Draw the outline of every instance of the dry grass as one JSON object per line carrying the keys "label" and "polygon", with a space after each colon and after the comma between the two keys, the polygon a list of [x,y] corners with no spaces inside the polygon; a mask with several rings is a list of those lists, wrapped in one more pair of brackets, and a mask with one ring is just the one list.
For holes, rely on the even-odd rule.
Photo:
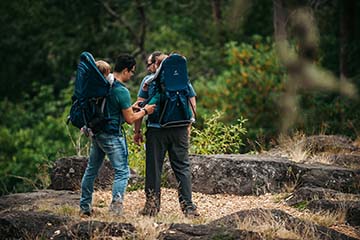
{"label": "dry grass", "polygon": [[302,217],[303,220],[314,222],[320,225],[327,227],[329,227],[340,224],[345,224],[346,216],[346,209],[341,209],[334,212],[324,211],[317,212],[316,214],[308,212],[305,213]]}
{"label": "dry grass", "polygon": [[[109,215],[107,206],[109,205],[111,197],[111,192],[95,192],[94,197],[94,205],[95,213],[92,218],[102,221],[119,221],[132,223],[137,228],[137,239],[154,239],[147,236],[156,236],[163,231],[172,223],[205,224],[238,211],[258,208],[269,209],[279,209],[296,217],[322,225],[329,227],[338,226],[338,231],[342,231],[340,227],[344,222],[344,212],[341,212],[333,214],[324,212],[318,214],[314,214],[307,211],[300,211],[285,204],[282,200],[286,194],[267,194],[260,196],[239,196],[227,194],[220,194],[210,195],[199,193],[193,193],[193,197],[194,203],[198,206],[198,210],[201,215],[200,219],[188,219],[184,217],[180,210],[177,198],[177,193],[175,189],[170,189],[162,188],[161,210],[158,216],[154,218],[139,216],[138,212],[143,208],[145,201],[145,197],[142,190],[130,192],[126,194],[124,205],[124,215],[121,217],[114,217]],[[293,239],[303,239],[296,230],[290,231],[285,228],[284,223],[279,222],[271,216],[264,215],[263,220],[248,219],[239,223],[238,228],[257,231],[266,239],[271,239],[271,237],[277,237]],[[305,230],[308,239],[316,239],[313,229],[310,228]],[[356,233],[352,233],[351,229],[347,229],[347,234],[353,234],[356,238]]]}
{"label": "dry grass", "polygon": [[[332,152],[331,151],[320,153],[315,154],[310,152],[311,146],[305,146],[306,142],[306,138],[305,134],[298,132],[291,136],[287,135],[280,135],[278,139],[279,143],[277,147],[270,150],[267,154],[274,156],[279,156],[288,158],[291,161],[298,163],[314,164],[318,164],[333,165],[333,161],[331,158],[335,153],[339,154],[343,153],[344,155],[348,153],[345,149],[344,152],[340,151]],[[360,165],[356,164],[350,163],[346,167],[352,169],[358,169]],[[354,146],[359,145],[360,140],[358,140],[353,143]]]}
{"label": "dry grass", "polygon": [[289,160],[299,163],[303,162],[309,158],[310,154],[310,152],[305,149],[305,142],[306,136],[301,133],[297,133],[293,135],[295,136],[281,135],[280,135],[278,140],[279,144],[277,148],[273,149],[270,153],[271,155],[275,155],[289,158]]}
{"label": "dry grass", "polygon": [[[94,214],[90,219],[106,222],[125,222],[133,224],[136,229],[136,239],[155,239],[158,234],[167,229],[170,224],[175,223],[200,224],[206,224],[212,221],[226,216],[239,211],[258,208],[267,209],[279,209],[293,216],[322,225],[330,227],[354,237],[360,238],[352,227],[344,225],[344,215],[340,212],[335,214],[325,213],[313,214],[307,211],[300,211],[285,204],[283,200],[287,195],[286,193],[278,194],[267,194],[259,196],[239,196],[227,194],[220,194],[210,195],[199,193],[193,193],[193,199],[198,208],[201,217],[197,219],[188,219],[184,217],[180,209],[176,190],[163,188],[161,202],[161,210],[158,216],[154,218],[143,217],[138,214],[143,207],[145,202],[145,198],[143,190],[134,191],[126,193],[123,216],[116,217],[108,213],[108,209],[111,199],[111,191],[95,191],[93,200]],[[299,235],[296,230],[290,231],[285,228],[284,223],[276,221],[270,216],[264,215],[263,220],[255,219],[249,219],[238,223],[238,228],[257,231],[266,239],[277,237],[293,239],[303,239]],[[66,204],[54,205],[55,199],[41,199],[32,207],[41,211],[50,211],[63,216],[70,216],[76,219],[80,220],[78,212],[78,205],[70,205]],[[308,239],[312,239],[313,230],[309,228],[307,232]],[[352,199],[357,196],[348,196]],[[100,235],[95,234],[93,239]],[[82,220],[89,220],[89,218],[83,218]]]}
{"label": "dry grass", "polygon": [[258,232],[265,239],[273,239],[277,238],[292,239],[303,239],[301,236],[294,232],[287,230],[284,222],[277,220],[268,212],[263,211],[260,217],[258,216],[255,217],[251,215],[241,221],[240,218],[237,222],[237,228],[241,230],[247,230],[251,229],[251,231]]}

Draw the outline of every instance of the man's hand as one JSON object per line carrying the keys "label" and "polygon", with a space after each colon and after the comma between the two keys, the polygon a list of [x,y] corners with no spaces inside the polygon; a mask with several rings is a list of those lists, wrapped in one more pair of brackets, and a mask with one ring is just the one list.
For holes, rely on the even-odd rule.
{"label": "man's hand", "polygon": [[141,132],[137,132],[139,133],[135,133],[133,139],[135,144],[140,145],[143,141],[143,136]]}
{"label": "man's hand", "polygon": [[156,107],[156,104],[152,104],[150,105],[148,104],[144,106],[145,110],[146,108],[147,114],[152,114],[154,111]]}
{"label": "man's hand", "polygon": [[132,106],[132,108],[133,112],[137,112],[140,111],[141,107],[138,105],[143,101],[139,101],[139,100],[135,102]]}
{"label": "man's hand", "polygon": [[187,128],[188,134],[188,138],[190,138],[191,132],[191,130],[192,124],[189,124]]}

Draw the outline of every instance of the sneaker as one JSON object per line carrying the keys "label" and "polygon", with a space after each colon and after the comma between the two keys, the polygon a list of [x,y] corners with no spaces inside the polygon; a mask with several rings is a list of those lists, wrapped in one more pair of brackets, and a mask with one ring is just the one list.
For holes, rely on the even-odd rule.
{"label": "sneaker", "polygon": [[188,206],[183,209],[183,214],[184,212],[185,217],[190,218],[196,218],[200,216],[200,215],[197,210],[196,207],[197,206],[191,205],[193,206]]}
{"label": "sneaker", "polygon": [[123,211],[123,202],[121,201],[115,201],[111,203],[109,208],[109,212],[115,215],[120,216],[122,215]]}

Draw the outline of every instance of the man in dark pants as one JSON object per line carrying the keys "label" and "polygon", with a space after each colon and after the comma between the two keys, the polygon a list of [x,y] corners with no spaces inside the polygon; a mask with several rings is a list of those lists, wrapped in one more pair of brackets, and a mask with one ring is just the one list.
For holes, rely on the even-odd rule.
{"label": "man in dark pants", "polygon": [[[154,216],[160,211],[161,185],[161,175],[166,152],[168,152],[171,166],[175,174],[178,184],[178,188],[179,202],[182,210],[186,217],[198,217],[199,215],[192,201],[191,172],[188,153],[189,145],[189,136],[190,126],[167,128],[161,128],[159,121],[159,113],[160,109],[156,108],[155,112],[148,116],[147,122],[146,143],[146,179],[145,186],[146,202],[144,208],[141,212],[143,215]],[[152,81],[145,91],[143,87],[147,77],[145,77],[140,87],[138,94],[138,101],[144,101],[156,91],[156,82]],[[159,65],[164,56],[158,52],[155,52],[148,57],[147,65],[150,75],[154,73]],[[141,120],[135,123],[134,141],[138,144],[142,141],[141,124]],[[193,111],[196,111],[196,107],[195,92],[191,84],[189,84],[190,94],[190,100],[193,106]]]}

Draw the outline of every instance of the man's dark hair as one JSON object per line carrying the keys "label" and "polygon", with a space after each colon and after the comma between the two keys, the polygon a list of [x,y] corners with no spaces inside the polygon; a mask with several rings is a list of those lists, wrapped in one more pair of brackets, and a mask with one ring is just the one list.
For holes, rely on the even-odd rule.
{"label": "man's dark hair", "polygon": [[128,54],[120,54],[116,59],[115,67],[114,68],[114,72],[120,72],[127,68],[129,71],[134,67],[132,66],[136,65],[136,61],[134,57]]}
{"label": "man's dark hair", "polygon": [[156,57],[160,56],[162,53],[161,51],[154,51],[151,55],[151,62],[154,63],[156,62]]}

